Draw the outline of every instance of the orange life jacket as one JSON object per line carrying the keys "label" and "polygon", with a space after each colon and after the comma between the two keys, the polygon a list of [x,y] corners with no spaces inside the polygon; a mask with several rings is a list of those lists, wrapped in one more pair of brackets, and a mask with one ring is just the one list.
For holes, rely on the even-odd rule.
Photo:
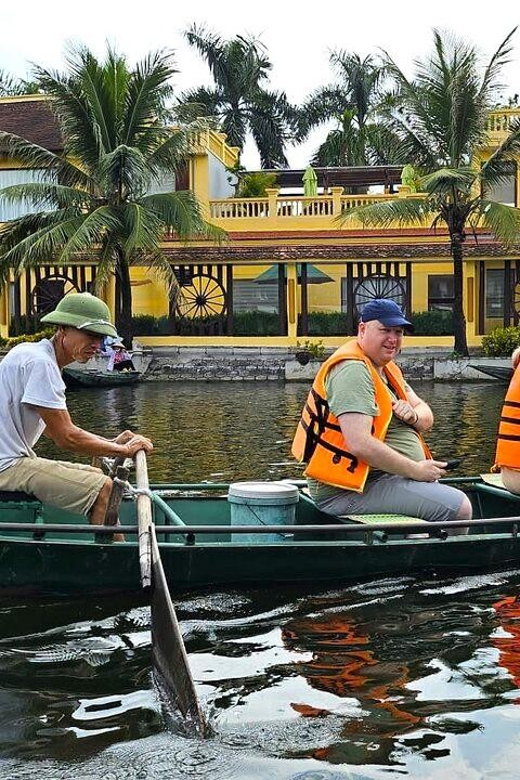
{"label": "orange life jacket", "polygon": [[520,367],[514,373],[507,391],[499,423],[494,470],[498,470],[501,466],[505,466],[520,470]]}
{"label": "orange life jacket", "polygon": [[[354,339],[342,346],[322,364],[316,376],[301,415],[292,446],[292,453],[298,461],[308,463],[304,475],[324,483],[362,493],[370,469],[369,465],[348,451],[348,443],[344,437],[338,420],[329,409],[324,381],[332,367],[345,360],[358,360],[364,362],[368,369],[374,385],[375,399],[380,414],[373,418],[372,434],[376,439],[384,441],[392,416],[392,397],[386,384],[370,360],[363,352]],[[388,383],[398,398],[406,399],[404,380],[401,370],[395,363],[389,362],[383,369]],[[431,457],[427,446],[420,436],[426,458]]]}

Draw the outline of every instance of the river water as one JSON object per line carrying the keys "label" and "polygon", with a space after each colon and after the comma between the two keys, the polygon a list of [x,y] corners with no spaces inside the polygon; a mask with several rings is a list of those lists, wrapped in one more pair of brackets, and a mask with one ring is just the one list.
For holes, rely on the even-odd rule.
{"label": "river water", "polygon": [[[148,606],[134,597],[64,599],[0,600],[0,777],[45,780],[142,780],[194,778],[205,780],[329,780],[375,778],[518,778],[520,761],[520,604],[517,600],[520,570],[438,579],[429,576],[385,578],[337,588],[310,587],[184,592],[175,601],[201,703],[216,733],[204,742],[184,732],[179,722],[166,722],[150,675],[150,622]],[[152,481],[187,481],[293,477],[301,474],[289,457],[291,437],[307,387],[299,385],[265,384],[144,384],[133,388],[69,393],[69,409],[77,423],[111,436],[125,426],[151,435],[157,448],[148,463]],[[466,475],[489,470],[504,387],[496,384],[422,384],[414,388],[432,404],[436,417],[435,434],[428,440],[437,458],[462,457]],[[41,451],[53,455],[57,452],[46,444]]]}

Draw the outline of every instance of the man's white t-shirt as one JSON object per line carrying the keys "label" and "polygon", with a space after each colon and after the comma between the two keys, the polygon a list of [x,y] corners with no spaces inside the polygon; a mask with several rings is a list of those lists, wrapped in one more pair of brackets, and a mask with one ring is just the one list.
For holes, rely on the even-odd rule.
{"label": "man's white t-shirt", "polygon": [[5,470],[21,457],[36,457],[33,448],[45,429],[45,424],[34,408],[36,406],[66,411],[65,386],[57,362],[53,345],[48,339],[35,343],[23,343],[13,348],[0,363],[0,471]]}

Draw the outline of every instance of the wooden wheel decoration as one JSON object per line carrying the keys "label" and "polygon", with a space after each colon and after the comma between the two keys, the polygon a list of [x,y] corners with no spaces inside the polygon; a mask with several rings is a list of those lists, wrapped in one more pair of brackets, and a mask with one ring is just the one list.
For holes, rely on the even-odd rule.
{"label": "wooden wheel decoration", "polygon": [[79,292],[79,289],[73,280],[65,276],[58,274],[51,274],[40,279],[33,288],[31,293],[33,314],[43,315],[53,310],[61,299],[67,294],[71,292]]}
{"label": "wooden wheel decoration", "polygon": [[397,278],[387,275],[373,275],[365,278],[358,283],[354,292],[355,305],[358,313],[361,313],[365,305],[369,302],[375,299],[390,299],[394,301],[404,310],[406,301],[406,292],[403,283]]}
{"label": "wooden wheel decoration", "polygon": [[226,294],[219,280],[209,275],[202,274],[193,276],[189,284],[181,287],[179,291],[176,310],[178,315],[183,319],[208,318],[217,318],[223,315],[226,309]]}

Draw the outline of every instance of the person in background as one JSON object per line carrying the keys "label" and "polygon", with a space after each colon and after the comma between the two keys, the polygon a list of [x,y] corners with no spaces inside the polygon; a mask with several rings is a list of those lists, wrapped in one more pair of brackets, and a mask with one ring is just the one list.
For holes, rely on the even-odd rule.
{"label": "person in background", "polygon": [[511,360],[514,372],[507,391],[499,422],[496,446],[495,459],[492,472],[500,472],[504,486],[511,492],[520,494],[520,346],[513,351]]}
{"label": "person in background", "polygon": [[470,501],[463,492],[438,481],[444,475],[446,462],[433,460],[421,435],[433,426],[432,410],[406,382],[400,369],[393,361],[400,351],[404,333],[414,329],[393,300],[377,299],[366,304],[361,314],[357,338],[346,343],[323,363],[315,378],[297,428],[292,451],[297,460],[305,462],[310,494],[319,508],[330,515],[391,513],[407,515],[429,521],[470,520],[472,511]]}
{"label": "person in background", "polygon": [[118,371],[130,370],[134,371],[136,370],[132,360],[132,356],[126,349],[123,342],[119,339],[113,340],[111,344],[107,344],[102,354],[108,355],[107,371]]}
{"label": "person in background", "polygon": [[133,457],[138,450],[153,451],[151,440],[127,429],[111,440],[74,425],[67,409],[62,369],[72,362],[86,363],[99,349],[103,335],[116,336],[116,331],[110,320],[109,309],[103,301],[88,293],[76,293],[65,296],[54,310],[41,318],[42,322],[57,325],[54,337],[34,343],[24,343],[12,348],[0,363],[0,490],[22,491],[35,496],[44,503],[87,516],[92,524],[103,524],[113,481],[96,468],[89,465],[41,458],[32,450],[43,433],[59,447],[70,452],[90,456]]}

